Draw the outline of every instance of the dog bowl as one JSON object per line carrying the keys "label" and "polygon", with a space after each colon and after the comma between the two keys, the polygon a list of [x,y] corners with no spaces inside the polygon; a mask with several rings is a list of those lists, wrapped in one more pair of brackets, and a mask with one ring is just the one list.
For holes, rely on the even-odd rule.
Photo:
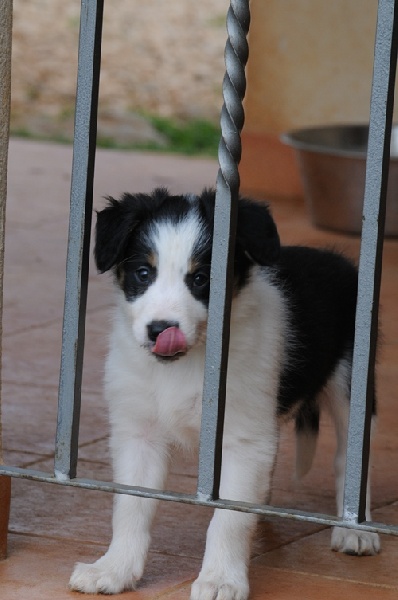
{"label": "dog bowl", "polygon": [[[285,133],[282,137],[283,142],[293,147],[298,162],[306,200],[309,207],[312,221],[316,226],[341,232],[358,234],[361,230],[363,201],[365,185],[366,154],[369,126],[359,125],[340,125],[301,129]],[[387,199],[385,235],[390,236],[398,236],[398,125],[392,128],[391,145],[391,155]]]}

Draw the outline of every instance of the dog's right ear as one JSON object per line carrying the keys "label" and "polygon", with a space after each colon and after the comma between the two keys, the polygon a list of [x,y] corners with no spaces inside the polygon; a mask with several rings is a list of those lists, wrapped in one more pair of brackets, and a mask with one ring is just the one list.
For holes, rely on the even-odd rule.
{"label": "dog's right ear", "polygon": [[169,195],[166,189],[158,188],[151,195],[139,194],[134,195],[125,193],[120,200],[108,197],[108,206],[97,213],[96,236],[94,254],[97,268],[100,273],[104,273],[122,261],[129,238],[135,227],[153,212]]}
{"label": "dog's right ear", "polygon": [[135,210],[127,210],[126,194],[121,201],[108,197],[108,206],[97,213],[96,234],[94,253],[97,268],[100,273],[106,272],[118,263],[124,249],[129,233],[133,230],[135,221]]}

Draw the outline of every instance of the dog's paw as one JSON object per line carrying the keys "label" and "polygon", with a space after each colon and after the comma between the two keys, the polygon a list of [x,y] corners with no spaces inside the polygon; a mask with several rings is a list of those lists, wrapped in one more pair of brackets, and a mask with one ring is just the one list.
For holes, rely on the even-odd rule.
{"label": "dog's paw", "polygon": [[246,581],[241,583],[224,581],[215,579],[211,580],[200,577],[192,584],[190,600],[247,600],[249,593],[249,587]]}
{"label": "dog's paw", "polygon": [[352,555],[357,555],[361,556],[368,555],[374,555],[380,552],[381,545],[379,536],[375,533],[339,527],[335,527],[332,532],[331,545],[332,550]]}
{"label": "dog's paw", "polygon": [[135,579],[131,574],[127,577],[122,575],[119,570],[103,557],[93,564],[76,563],[75,567],[69,582],[69,587],[73,590],[86,593],[91,593],[116,594],[125,590],[134,589],[135,585]]}

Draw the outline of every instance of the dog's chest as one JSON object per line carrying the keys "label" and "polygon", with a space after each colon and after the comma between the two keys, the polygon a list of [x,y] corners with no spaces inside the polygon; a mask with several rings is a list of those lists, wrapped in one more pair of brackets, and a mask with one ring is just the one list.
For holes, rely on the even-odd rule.
{"label": "dog's chest", "polygon": [[152,381],[152,396],[160,424],[169,430],[172,435],[176,435],[179,439],[186,436],[190,437],[199,430],[200,425],[203,382],[203,371],[197,363],[185,364],[190,362],[182,358],[174,365],[167,365],[157,370]]}
{"label": "dog's chest", "polygon": [[[140,422],[144,428],[148,424],[171,442],[179,445],[188,446],[195,444],[200,426],[203,382],[203,357],[185,356],[170,364],[162,364],[153,357],[148,356],[140,363],[136,354],[134,369],[121,369],[126,376],[123,381],[119,378],[118,386],[122,383],[123,391],[120,387],[115,395],[113,387],[115,379],[111,379],[108,394],[112,399],[112,405],[111,410],[123,415],[123,419],[135,426]],[[127,402],[123,402],[123,406],[119,405],[119,396],[126,398]],[[122,366],[118,360],[118,368]],[[195,355],[200,353],[193,351]]]}

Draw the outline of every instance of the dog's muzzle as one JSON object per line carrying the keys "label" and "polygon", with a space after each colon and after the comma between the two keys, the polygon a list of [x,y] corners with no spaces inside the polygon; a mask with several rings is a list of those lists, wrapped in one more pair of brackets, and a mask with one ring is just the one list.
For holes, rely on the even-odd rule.
{"label": "dog's muzzle", "polygon": [[187,350],[187,342],[184,334],[179,327],[179,324],[175,322],[163,321],[152,321],[147,327],[149,340],[155,344],[151,348],[152,353],[160,357],[173,357],[179,354],[184,354]]}

